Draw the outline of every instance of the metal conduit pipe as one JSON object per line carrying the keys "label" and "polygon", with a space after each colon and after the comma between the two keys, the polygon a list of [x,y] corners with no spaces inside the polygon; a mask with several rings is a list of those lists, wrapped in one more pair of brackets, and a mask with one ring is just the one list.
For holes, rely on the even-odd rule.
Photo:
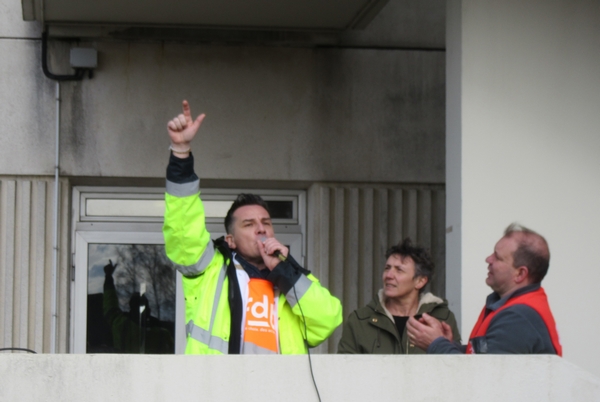
{"label": "metal conduit pipe", "polygon": [[60,173],[59,169],[60,143],[60,81],[56,80],[56,114],[55,155],[54,178],[54,203],[53,226],[53,256],[51,282],[51,318],[50,341],[50,353],[56,353],[56,332],[58,315],[57,308],[57,294],[58,250],[58,245],[59,229],[58,225],[59,205],[59,191],[60,181],[59,183]]}
{"label": "metal conduit pipe", "polygon": [[47,39],[48,35],[45,29],[42,36],[42,69],[46,77],[56,82],[56,110],[55,149],[54,178],[54,203],[53,226],[53,251],[51,281],[51,315],[50,338],[50,353],[56,353],[57,339],[57,332],[58,310],[57,304],[58,282],[59,239],[59,226],[58,222],[59,218],[60,202],[60,134],[60,107],[61,102],[60,81],[79,81],[83,79],[87,70],[91,79],[91,69],[75,69],[75,74],[69,75],[57,75],[50,72],[47,63]]}

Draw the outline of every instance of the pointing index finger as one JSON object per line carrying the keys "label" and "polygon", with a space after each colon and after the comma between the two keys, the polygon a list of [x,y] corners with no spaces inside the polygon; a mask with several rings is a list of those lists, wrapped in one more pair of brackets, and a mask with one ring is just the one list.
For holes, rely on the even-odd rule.
{"label": "pointing index finger", "polygon": [[183,109],[183,113],[187,122],[190,123],[193,121],[189,104],[187,100],[183,100],[182,105]]}

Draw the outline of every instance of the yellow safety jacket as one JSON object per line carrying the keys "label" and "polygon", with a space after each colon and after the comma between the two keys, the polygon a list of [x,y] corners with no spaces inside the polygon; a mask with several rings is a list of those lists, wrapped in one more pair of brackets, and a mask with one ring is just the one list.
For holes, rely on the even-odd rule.
{"label": "yellow safety jacket", "polygon": [[[204,208],[199,195],[199,180],[186,183],[176,183],[167,179],[165,220],[163,230],[167,256],[176,264],[176,268],[183,274],[183,288],[185,297],[187,338],[186,354],[228,354],[231,326],[231,313],[228,299],[229,287],[229,279],[226,275],[228,261],[214,245],[206,228]],[[313,275],[302,274],[290,291],[279,296],[278,305],[278,329],[280,353],[285,354],[301,354],[307,352],[306,344],[313,348],[327,339],[342,322],[342,309],[340,301],[321,285]]]}

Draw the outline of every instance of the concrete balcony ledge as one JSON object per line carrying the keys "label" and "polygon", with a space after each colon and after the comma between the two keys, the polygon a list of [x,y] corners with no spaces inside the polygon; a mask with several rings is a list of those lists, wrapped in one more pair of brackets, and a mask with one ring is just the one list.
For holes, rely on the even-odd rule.
{"label": "concrete balcony ledge", "polygon": [[[171,356],[6,354],[0,354],[0,401],[163,401],[186,400],[221,401],[267,401],[271,400],[318,401],[311,377],[307,356]],[[553,356],[391,356],[313,355],[311,359],[314,373],[322,401],[477,401],[600,401],[600,379],[563,359]]]}

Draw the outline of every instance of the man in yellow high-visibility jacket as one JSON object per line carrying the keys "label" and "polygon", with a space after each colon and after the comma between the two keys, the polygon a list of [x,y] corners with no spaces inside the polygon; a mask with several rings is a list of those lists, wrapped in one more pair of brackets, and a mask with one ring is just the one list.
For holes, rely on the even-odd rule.
{"label": "man in yellow high-visibility jacket", "polygon": [[187,354],[292,354],[307,353],[307,348],[316,346],[328,338],[342,321],[342,308],[339,300],[330,294],[310,272],[299,266],[289,253],[288,249],[276,239],[266,203],[258,196],[251,194],[240,194],[225,217],[226,237],[212,242],[206,228],[203,204],[199,196],[199,180],[193,169],[193,158],[190,145],[204,118],[204,113],[193,120],[187,101],[183,101],[183,112],[168,123],[172,151],[167,171],[166,204],[164,231],[166,253],[184,277],[183,285],[186,302]]}

